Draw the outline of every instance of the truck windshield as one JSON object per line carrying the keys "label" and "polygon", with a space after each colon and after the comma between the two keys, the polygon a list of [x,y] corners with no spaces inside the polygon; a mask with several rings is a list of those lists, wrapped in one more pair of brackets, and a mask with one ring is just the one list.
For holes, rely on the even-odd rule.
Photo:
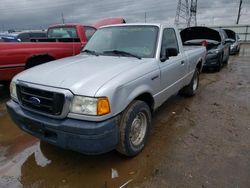
{"label": "truck windshield", "polygon": [[98,29],[96,33],[92,37],[83,50],[85,52],[91,51],[93,55],[93,53],[101,55],[109,55],[118,56],[123,55],[128,56],[126,55],[133,56],[143,58],[153,58],[155,55],[158,32],[158,26],[149,26],[143,26],[114,26]]}
{"label": "truck windshield", "polygon": [[77,34],[76,29],[75,27],[56,27],[54,28],[50,28],[48,31],[48,38],[51,39],[56,39],[71,38],[78,38]]}

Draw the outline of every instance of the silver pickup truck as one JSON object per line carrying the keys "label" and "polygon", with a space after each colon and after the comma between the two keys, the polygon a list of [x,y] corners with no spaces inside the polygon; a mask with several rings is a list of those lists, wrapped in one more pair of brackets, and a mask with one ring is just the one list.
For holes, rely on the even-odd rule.
{"label": "silver pickup truck", "polygon": [[96,32],[85,47],[80,55],[55,61],[41,65],[25,71],[14,77],[10,86],[11,100],[7,102],[7,109],[15,123],[23,130],[45,141],[58,146],[87,154],[99,154],[115,149],[128,156],[134,156],[142,150],[146,142],[153,112],[171,96],[179,92],[188,96],[192,96],[196,93],[199,83],[199,74],[205,60],[206,48],[189,46],[184,48],[178,31],[175,27],[159,24],[122,24],[103,27]]}

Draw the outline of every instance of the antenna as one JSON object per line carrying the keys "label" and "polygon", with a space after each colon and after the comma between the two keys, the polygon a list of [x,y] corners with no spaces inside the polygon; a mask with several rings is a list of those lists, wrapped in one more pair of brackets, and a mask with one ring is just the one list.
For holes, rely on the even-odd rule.
{"label": "antenna", "polygon": [[175,25],[178,27],[186,27],[188,25],[189,13],[189,7],[188,0],[179,0],[177,7],[175,21]]}
{"label": "antenna", "polygon": [[62,22],[64,25],[65,21],[64,16],[62,12],[61,14]]}
{"label": "antenna", "polygon": [[242,1],[244,0],[240,0],[240,2],[239,6],[237,19],[236,24],[238,24],[240,19],[242,7]]}
{"label": "antenna", "polygon": [[187,25],[188,27],[193,26],[197,26],[197,20],[196,16],[197,10],[197,0],[191,0],[190,11],[190,13],[188,23]]}

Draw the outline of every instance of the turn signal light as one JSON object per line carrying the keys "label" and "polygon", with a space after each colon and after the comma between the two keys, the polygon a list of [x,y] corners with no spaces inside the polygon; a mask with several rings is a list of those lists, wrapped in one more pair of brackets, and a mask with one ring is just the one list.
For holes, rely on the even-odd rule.
{"label": "turn signal light", "polygon": [[108,98],[99,98],[97,102],[97,115],[99,116],[107,114],[111,112]]}

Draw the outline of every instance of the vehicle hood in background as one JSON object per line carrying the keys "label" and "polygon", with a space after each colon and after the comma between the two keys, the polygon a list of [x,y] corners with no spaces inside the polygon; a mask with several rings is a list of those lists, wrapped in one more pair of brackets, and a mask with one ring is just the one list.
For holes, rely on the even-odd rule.
{"label": "vehicle hood in background", "polygon": [[41,65],[27,70],[19,74],[15,78],[17,80],[36,84],[71,90],[75,94],[79,94],[89,96],[95,96],[97,90],[109,81],[115,77],[131,70],[138,66],[142,65],[147,60],[142,59],[140,60],[135,58],[127,57],[101,56],[97,56],[80,54],[80,55],[72,57],[66,58]]}
{"label": "vehicle hood in background", "polygon": [[200,27],[189,27],[181,31],[180,33],[183,44],[184,43],[187,41],[198,39],[212,40],[216,41],[221,42],[221,37],[219,32],[215,30],[210,28],[204,27],[198,26]]}
{"label": "vehicle hood in background", "polygon": [[99,28],[103,26],[109,25],[120,24],[126,23],[126,22],[122,17],[119,17],[115,18],[108,18],[97,21],[95,24],[92,25],[96,28]]}
{"label": "vehicle hood in background", "polygon": [[224,30],[226,33],[229,39],[233,39],[235,42],[236,37],[236,33],[233,31],[229,29],[224,29]]}

